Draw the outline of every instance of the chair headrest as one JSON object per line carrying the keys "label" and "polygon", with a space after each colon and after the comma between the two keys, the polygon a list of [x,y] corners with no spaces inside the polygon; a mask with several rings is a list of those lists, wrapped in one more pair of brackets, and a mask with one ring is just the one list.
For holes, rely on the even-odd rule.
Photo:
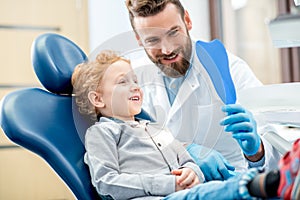
{"label": "chair headrest", "polygon": [[68,39],[60,35],[53,33],[46,33],[36,38],[32,45],[31,53],[34,70],[39,80],[44,87],[49,91],[58,94],[72,94],[72,90],[71,77],[74,69],[77,64],[84,62],[87,58],[86,54],[74,43]]}

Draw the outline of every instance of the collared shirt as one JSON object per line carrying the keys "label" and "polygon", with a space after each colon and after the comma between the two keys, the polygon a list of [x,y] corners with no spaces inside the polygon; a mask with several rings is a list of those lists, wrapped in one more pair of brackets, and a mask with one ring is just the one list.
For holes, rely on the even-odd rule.
{"label": "collared shirt", "polygon": [[[169,77],[164,74],[163,73],[163,78],[165,86],[168,96],[170,104],[171,105],[172,105],[178,93],[179,89],[187,76],[188,76],[190,70],[192,66],[193,65],[190,65],[187,71],[184,76],[183,76],[176,78]],[[194,54],[194,44],[192,41],[192,54],[190,59],[190,63],[192,63],[191,61],[193,60]]]}
{"label": "collared shirt", "polygon": [[105,196],[110,196],[115,199],[131,199],[137,197],[152,196],[154,200],[158,196],[165,196],[175,192],[175,177],[170,173],[170,169],[177,169],[183,167],[188,167],[194,170],[198,176],[200,181],[204,182],[204,177],[200,169],[194,162],[181,143],[173,138],[171,133],[157,124],[146,121],[128,121],[124,122],[114,118],[101,117],[99,122],[89,128],[86,133],[85,142],[86,153],[84,159],[90,170],[92,183],[100,195]]}
{"label": "collared shirt", "polygon": [[180,77],[176,78],[169,77],[167,76],[163,76],[164,83],[165,85],[169,100],[170,104],[172,105],[175,99],[180,87],[182,84],[185,78],[185,76]]}

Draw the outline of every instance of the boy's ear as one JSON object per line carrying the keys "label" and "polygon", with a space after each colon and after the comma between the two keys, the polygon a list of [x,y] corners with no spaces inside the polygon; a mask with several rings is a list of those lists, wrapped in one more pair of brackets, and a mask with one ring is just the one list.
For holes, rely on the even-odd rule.
{"label": "boy's ear", "polygon": [[99,108],[103,108],[105,106],[105,102],[104,104],[101,94],[95,91],[90,91],[88,94],[88,98],[91,103],[96,107]]}

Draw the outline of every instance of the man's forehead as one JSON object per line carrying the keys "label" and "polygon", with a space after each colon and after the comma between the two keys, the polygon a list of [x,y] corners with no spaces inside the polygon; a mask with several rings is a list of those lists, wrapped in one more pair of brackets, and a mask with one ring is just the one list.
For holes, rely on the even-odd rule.
{"label": "man's forehead", "polygon": [[151,35],[155,36],[156,35],[162,35],[166,33],[173,28],[170,27],[169,29],[165,28],[152,27],[148,27],[146,28],[140,28],[135,30],[139,33],[139,34],[151,36]]}

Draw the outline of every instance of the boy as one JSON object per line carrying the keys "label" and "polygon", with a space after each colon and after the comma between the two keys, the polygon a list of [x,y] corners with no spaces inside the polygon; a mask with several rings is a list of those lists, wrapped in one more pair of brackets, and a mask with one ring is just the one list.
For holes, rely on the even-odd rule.
{"label": "boy", "polygon": [[89,165],[92,178],[92,182],[101,196],[109,196],[115,199],[128,199],[145,196],[165,196],[173,192],[194,186],[200,182],[204,181],[203,175],[199,168],[193,161],[182,145],[177,141],[172,139],[172,135],[157,124],[151,123],[147,121],[137,120],[134,116],[140,113],[143,96],[143,94],[136,81],[136,78],[128,61],[109,51],[105,51],[97,56],[96,61],[79,65],[76,69],[72,77],[76,94],[76,102],[79,106],[81,112],[92,114],[96,114],[99,122],[87,130],[85,146],[87,152],[85,156],[85,162]]}

